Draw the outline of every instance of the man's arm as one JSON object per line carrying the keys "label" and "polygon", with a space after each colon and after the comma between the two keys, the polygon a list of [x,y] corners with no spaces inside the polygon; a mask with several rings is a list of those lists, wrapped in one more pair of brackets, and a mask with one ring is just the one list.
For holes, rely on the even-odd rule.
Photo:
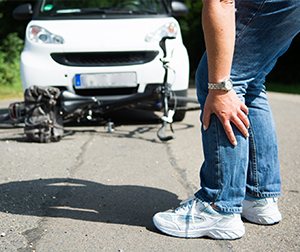
{"label": "man's arm", "polygon": [[[235,8],[234,1],[230,0],[203,0],[202,20],[207,53],[208,65],[209,82],[218,83],[230,77],[235,40]],[[248,132],[249,122],[247,117],[248,109],[237,96],[234,90],[228,92],[220,90],[210,90],[203,109],[203,119],[202,119],[204,130],[208,129],[210,121],[211,114],[215,113],[219,118],[230,141],[233,145],[237,144],[230,122],[234,123],[244,136],[248,138]]]}

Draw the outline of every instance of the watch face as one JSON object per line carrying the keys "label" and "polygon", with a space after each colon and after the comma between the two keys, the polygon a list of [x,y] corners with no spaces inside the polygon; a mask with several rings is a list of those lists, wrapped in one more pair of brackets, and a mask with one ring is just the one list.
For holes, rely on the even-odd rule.
{"label": "watch face", "polygon": [[229,78],[229,80],[226,80],[225,83],[225,89],[229,91],[230,90],[232,89],[232,82]]}

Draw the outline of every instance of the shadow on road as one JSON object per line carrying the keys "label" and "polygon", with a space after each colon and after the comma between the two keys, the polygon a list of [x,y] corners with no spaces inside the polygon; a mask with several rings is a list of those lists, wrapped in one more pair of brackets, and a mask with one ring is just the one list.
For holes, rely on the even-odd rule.
{"label": "shadow on road", "polygon": [[0,211],[12,214],[46,217],[67,218],[85,221],[89,221],[130,225],[146,227],[149,230],[155,230],[152,221],[152,217],[156,212],[165,210],[172,206],[178,206],[179,202],[178,197],[174,194],[167,191],[155,188],[141,186],[127,185],[106,185],[86,180],[74,179],[55,178],[51,179],[44,179],[5,183],[0,185]]}

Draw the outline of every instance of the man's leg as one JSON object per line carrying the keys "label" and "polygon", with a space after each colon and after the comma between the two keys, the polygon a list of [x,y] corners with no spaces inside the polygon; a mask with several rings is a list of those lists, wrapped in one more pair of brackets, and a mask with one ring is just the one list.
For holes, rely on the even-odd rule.
{"label": "man's leg", "polygon": [[[264,85],[265,76],[271,71],[277,59],[287,48],[293,38],[299,31],[299,1],[289,0],[271,0],[261,1],[245,0],[237,1],[237,31],[236,48],[233,63],[231,77],[234,83],[234,89],[240,98],[248,106],[251,125],[249,138],[245,139],[238,130],[233,127],[238,142],[237,146],[232,146],[228,139],[219,120],[213,114],[209,128],[205,132],[202,128],[203,147],[205,159],[200,172],[201,188],[195,195],[183,202],[181,206],[175,210],[158,213],[153,218],[154,224],[162,231],[171,235],[183,237],[198,237],[206,235],[218,239],[235,239],[244,235],[244,227],[240,219],[240,214],[242,210],[242,203],[246,192],[256,198],[246,197],[243,204],[243,214],[247,213],[245,217],[251,221],[264,224],[269,224],[281,219],[275,198],[260,198],[264,197],[277,197],[280,193],[280,182],[277,143],[274,122],[266,96]],[[208,79],[206,54],[201,61],[197,72],[196,81],[198,100],[203,108],[208,92],[207,85]],[[272,162],[265,152],[266,145],[272,154]],[[272,219],[266,218],[270,212]],[[257,213],[252,209],[260,209]]]}
{"label": "man's leg", "polygon": [[[262,1],[243,1],[236,1],[237,36],[235,52],[233,61],[231,77],[234,83],[234,90],[246,104],[249,110],[249,119],[251,124],[250,137],[247,141],[237,132],[238,146],[230,148],[224,132],[217,118],[212,116],[210,128],[206,131],[202,131],[203,144],[205,159],[200,173],[201,183],[201,189],[194,195],[208,202],[212,202],[224,212],[232,212],[241,211],[241,203],[247,182],[247,193],[255,197],[271,197],[280,195],[280,183],[278,153],[275,127],[271,111],[266,97],[264,83],[265,77],[275,65],[277,58],[286,51],[294,36],[298,33],[300,28],[299,19],[300,14],[299,2],[278,0]],[[207,65],[205,54],[199,66],[196,78],[197,91],[200,104],[204,106],[207,93]],[[248,168],[247,178],[244,175]]]}

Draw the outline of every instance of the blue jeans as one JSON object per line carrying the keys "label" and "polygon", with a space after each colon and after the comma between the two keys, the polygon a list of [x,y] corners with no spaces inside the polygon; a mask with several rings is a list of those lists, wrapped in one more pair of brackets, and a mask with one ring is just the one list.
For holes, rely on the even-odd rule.
{"label": "blue jeans", "polygon": [[[281,184],[279,166],[277,137],[273,118],[265,90],[264,84],[266,76],[273,68],[277,60],[289,47],[293,38],[300,32],[300,0],[236,0],[236,43],[231,74],[235,91],[240,98],[247,106],[249,110],[248,116],[250,123],[249,138],[246,138],[232,125],[238,142],[237,146],[231,145],[218,118],[213,113],[208,130],[204,131],[202,126],[202,136],[204,156],[204,162],[200,171],[201,189],[195,193],[196,197],[210,203],[214,202],[219,209],[224,212],[233,212],[240,213],[242,209],[242,203],[246,193],[253,197],[261,198],[279,196],[281,189]],[[196,78],[197,96],[202,107],[204,106],[208,91],[207,85],[208,79],[207,58],[205,53],[197,70]]]}

